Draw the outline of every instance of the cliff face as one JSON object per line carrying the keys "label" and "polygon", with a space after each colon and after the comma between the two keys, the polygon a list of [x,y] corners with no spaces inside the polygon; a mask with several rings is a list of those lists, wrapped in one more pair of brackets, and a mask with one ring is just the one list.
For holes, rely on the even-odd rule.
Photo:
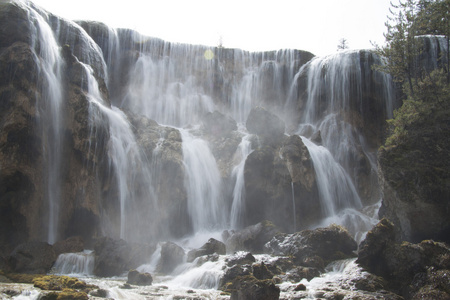
{"label": "cliff face", "polygon": [[[31,4],[10,1],[0,4],[0,226],[0,242],[8,253],[15,244],[34,239],[52,242],[74,235],[81,235],[88,243],[93,237],[105,236],[133,241],[144,241],[183,237],[200,229],[210,230],[237,229],[266,220],[272,221],[284,231],[293,231],[333,222],[352,227],[351,233],[355,234],[373,223],[363,208],[380,200],[380,186],[376,172],[376,150],[382,143],[386,118],[390,117],[395,106],[390,78],[373,70],[372,65],[381,62],[371,51],[348,51],[322,58],[315,58],[308,52],[295,50],[255,53],[240,50],[176,44],[142,36],[131,30],[116,30],[95,22],[70,22],[48,13]],[[406,150],[398,149],[381,153],[382,179],[386,197],[391,189],[394,196],[411,191],[395,181],[407,163],[396,157]],[[385,198],[385,214],[403,223],[416,217],[407,204],[391,203]],[[435,155],[427,142],[408,146],[412,154],[445,161],[446,150]],[[413,142],[436,139],[437,149],[447,149],[445,135],[430,137],[428,133]],[[438,185],[446,185],[447,175],[437,172],[427,177]],[[427,186],[420,193],[431,193],[435,199],[443,199],[449,195]],[[436,214],[446,209],[437,205]]]}

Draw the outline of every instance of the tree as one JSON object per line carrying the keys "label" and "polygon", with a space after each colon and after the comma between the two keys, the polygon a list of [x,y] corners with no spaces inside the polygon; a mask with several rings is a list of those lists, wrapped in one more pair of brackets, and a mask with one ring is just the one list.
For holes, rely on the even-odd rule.
{"label": "tree", "polygon": [[[384,34],[386,42],[384,47],[376,46],[376,52],[385,59],[385,64],[376,68],[392,75],[395,81],[404,84],[407,93],[413,95],[419,83],[425,77],[424,70],[418,65],[418,58],[423,50],[423,43],[419,36],[429,34],[435,35],[439,34],[447,36],[447,47],[448,49],[449,25],[449,14],[450,0],[405,0],[404,2],[400,1],[398,5],[391,4],[390,15],[386,24],[387,32]],[[447,75],[450,66],[447,65]],[[447,50],[447,63],[449,59]]]}
{"label": "tree", "polygon": [[347,39],[343,38],[342,37],[339,41],[338,45],[337,46],[337,51],[341,51],[349,48]]}

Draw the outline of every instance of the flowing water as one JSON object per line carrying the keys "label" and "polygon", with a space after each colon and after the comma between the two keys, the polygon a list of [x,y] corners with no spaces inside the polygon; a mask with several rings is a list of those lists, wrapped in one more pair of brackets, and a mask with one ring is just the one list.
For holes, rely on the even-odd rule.
{"label": "flowing water", "polygon": [[45,156],[46,162],[46,174],[44,174],[47,183],[45,196],[48,202],[48,229],[47,240],[51,245],[58,240],[58,233],[59,215],[61,196],[61,184],[60,180],[61,176],[62,144],[62,110],[63,100],[62,83],[61,79],[63,70],[64,63],[61,56],[60,49],[53,32],[46,20],[46,15],[42,15],[30,7],[28,9],[30,19],[33,23],[32,46],[39,69],[38,77],[42,80],[40,84],[42,99],[39,100],[38,106],[39,126],[42,131],[42,139],[45,141],[42,150]]}
{"label": "flowing water", "polygon": [[[107,27],[101,41],[93,41],[85,31],[93,30],[88,23],[81,26],[68,21],[50,21],[44,13],[28,8],[35,27],[33,46],[39,61],[43,100],[39,113],[47,163],[46,172],[49,213],[47,242],[53,243],[58,239],[59,209],[61,193],[62,113],[62,86],[60,80],[64,68],[60,47],[66,43],[75,44],[74,31],[85,46],[72,49],[84,69],[83,80],[86,87],[83,91],[89,103],[89,143],[87,151],[92,154],[99,150],[98,139],[107,138],[107,153],[103,153],[108,163],[109,175],[112,179],[99,200],[102,219],[101,234],[137,242],[155,242],[164,235],[155,235],[151,229],[175,221],[175,215],[161,221],[160,203],[156,192],[163,169],[162,158],[169,141],[161,126],[151,151],[146,152],[145,143],[150,138],[136,135],[138,128],[130,121],[133,114],[154,120],[180,134],[184,185],[175,187],[186,192],[186,211],[192,229],[189,236],[184,236],[175,241],[187,251],[199,247],[212,236],[220,240],[223,229],[242,229],[244,219],[251,211],[246,210],[245,165],[247,158],[253,152],[252,136],[242,129],[252,108],[262,106],[282,117],[290,134],[300,135],[313,163],[322,213],[314,227],[337,223],[347,227],[359,243],[377,219],[379,190],[376,178],[376,133],[369,139],[363,125],[369,119],[378,125],[392,115],[395,100],[390,77],[371,70],[372,63],[381,63],[371,51],[346,51],[325,57],[315,58],[302,66],[309,58],[308,54],[292,50],[285,50],[263,53],[251,53],[237,49],[214,49],[203,46],[176,44],[142,36],[132,30],[116,30]],[[217,261],[183,263],[172,274],[157,277],[155,286],[131,291],[118,288],[117,282],[123,283],[124,278],[105,280],[89,277],[88,280],[108,290],[109,296],[116,299],[145,298],[142,293],[168,300],[178,293],[185,296],[191,288],[201,298],[222,298],[216,289],[223,272],[225,256],[220,256]],[[205,114],[216,110],[237,121],[241,141],[233,150],[232,162],[225,171],[217,154],[217,145],[231,137],[207,137],[202,119]],[[92,276],[92,252],[60,255],[55,266],[57,273]],[[297,229],[296,202],[302,195],[294,193],[294,182],[286,190],[293,213],[293,227]],[[161,257],[160,245],[146,265],[140,266],[139,271],[154,272]],[[373,182],[374,191],[363,195],[359,177],[362,166],[366,167],[367,180]],[[331,270],[326,280],[337,281],[346,270],[355,268],[352,262],[341,270]],[[313,294],[324,281],[318,280],[304,283]],[[109,100],[99,86],[103,80],[108,88]],[[281,284],[283,294],[291,294],[290,285]]]}

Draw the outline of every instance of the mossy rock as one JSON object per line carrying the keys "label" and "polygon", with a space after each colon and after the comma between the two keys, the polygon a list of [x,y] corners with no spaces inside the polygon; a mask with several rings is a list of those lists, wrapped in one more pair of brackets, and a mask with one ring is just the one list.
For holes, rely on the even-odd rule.
{"label": "mossy rock", "polygon": [[84,292],[80,292],[72,289],[64,289],[63,291],[59,292],[54,292],[46,293],[48,294],[42,296],[40,299],[45,300],[87,300],[89,299],[88,295]]}
{"label": "mossy rock", "polygon": [[66,289],[88,289],[94,286],[88,285],[82,281],[76,278],[66,276],[46,275],[34,278],[32,282],[34,286],[43,290],[51,290],[60,291]]}
{"label": "mossy rock", "polygon": [[32,274],[12,273],[4,273],[3,275],[5,276],[13,282],[18,283],[27,283],[32,284],[34,279],[38,278],[39,277],[46,276],[43,274]]}

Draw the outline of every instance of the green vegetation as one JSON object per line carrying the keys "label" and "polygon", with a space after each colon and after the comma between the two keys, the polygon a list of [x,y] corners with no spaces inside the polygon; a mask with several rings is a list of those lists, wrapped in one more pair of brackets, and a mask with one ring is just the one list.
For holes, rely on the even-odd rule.
{"label": "green vegetation", "polygon": [[390,74],[396,83],[402,86],[404,97],[402,106],[394,112],[394,119],[388,121],[390,132],[385,145],[387,147],[395,146],[403,143],[406,139],[411,138],[411,131],[423,126],[438,127],[439,123],[448,119],[450,108],[450,91],[449,87],[450,79],[450,61],[449,52],[441,51],[437,64],[437,68],[430,68],[422,59],[426,46],[424,39],[419,37],[426,35],[440,35],[445,37],[448,50],[450,31],[450,0],[405,0],[396,5],[392,4],[391,13],[386,23],[387,33],[385,33],[386,44],[381,47],[377,45],[376,52],[385,59],[385,64],[376,66],[377,69]]}

